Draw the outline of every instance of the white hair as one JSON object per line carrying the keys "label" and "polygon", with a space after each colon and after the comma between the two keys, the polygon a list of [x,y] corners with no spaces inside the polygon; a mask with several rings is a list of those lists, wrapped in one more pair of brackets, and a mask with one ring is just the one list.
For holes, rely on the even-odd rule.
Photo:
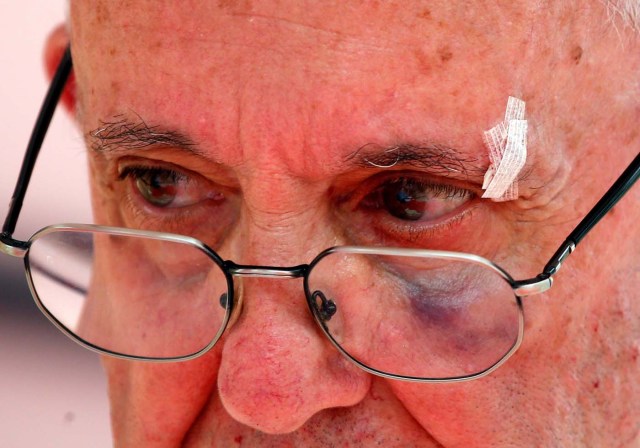
{"label": "white hair", "polygon": [[622,20],[624,25],[633,28],[635,31],[640,32],[640,0],[606,0],[607,5],[611,14],[610,18],[614,20],[619,17]]}

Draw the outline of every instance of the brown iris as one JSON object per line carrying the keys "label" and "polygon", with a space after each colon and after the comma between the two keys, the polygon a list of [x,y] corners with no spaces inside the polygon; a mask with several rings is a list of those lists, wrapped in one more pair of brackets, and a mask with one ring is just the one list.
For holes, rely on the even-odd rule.
{"label": "brown iris", "polygon": [[140,174],[135,180],[136,186],[142,196],[151,204],[158,207],[165,207],[171,204],[175,198],[177,193],[177,188],[176,186],[178,181],[176,173],[172,171],[159,169],[149,169]]}

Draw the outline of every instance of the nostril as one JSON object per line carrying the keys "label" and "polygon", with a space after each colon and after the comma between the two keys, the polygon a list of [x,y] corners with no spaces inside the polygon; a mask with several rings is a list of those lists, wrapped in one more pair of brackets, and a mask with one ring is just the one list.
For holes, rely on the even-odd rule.
{"label": "nostril", "polygon": [[337,311],[337,306],[333,300],[327,299],[323,292],[317,289],[312,295],[315,307],[319,317],[323,322],[328,322]]}

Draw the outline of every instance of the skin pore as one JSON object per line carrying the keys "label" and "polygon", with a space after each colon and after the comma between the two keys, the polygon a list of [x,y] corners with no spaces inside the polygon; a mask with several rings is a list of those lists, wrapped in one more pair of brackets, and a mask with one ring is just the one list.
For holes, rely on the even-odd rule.
{"label": "skin pore", "polygon": [[[519,279],[536,275],[560,243],[638,151],[637,75],[640,63],[637,38],[610,30],[601,1],[586,4],[513,2],[308,2],[301,1],[131,2],[72,1],[68,35],[62,30],[52,36],[46,55],[51,62],[70,38],[75,70],[77,123],[87,137],[96,223],[168,231],[197,237],[215,249],[223,258],[246,264],[285,266],[306,263],[327,247],[344,244],[419,247],[475,253],[497,262]],[[155,365],[105,358],[116,446],[450,446],[626,446],[638,441],[638,395],[640,302],[632,300],[640,284],[633,246],[637,248],[638,188],[584,242],[563,268],[555,286],[544,296],[525,300],[525,340],[519,352],[493,374],[481,380],[454,384],[415,384],[375,378],[351,365],[331,346],[308,314],[300,280],[244,279],[238,282],[243,311],[215,348],[195,361]],[[529,153],[518,200],[501,204],[478,199],[488,158],[480,136],[502,118],[508,94],[526,100],[529,123]],[[398,181],[445,186],[455,191],[432,216],[410,222],[391,215],[377,192]],[[150,184],[149,170],[164,175],[178,201],[170,208],[150,206],[143,193]],[[393,167],[383,168],[388,153],[404,155]]]}

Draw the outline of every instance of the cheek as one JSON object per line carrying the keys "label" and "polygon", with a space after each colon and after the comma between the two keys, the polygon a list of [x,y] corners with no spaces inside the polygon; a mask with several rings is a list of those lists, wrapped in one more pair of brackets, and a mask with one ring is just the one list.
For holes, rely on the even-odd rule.
{"label": "cheek", "polygon": [[536,396],[523,397],[519,386],[511,378],[496,380],[491,376],[465,383],[420,385],[403,383],[390,383],[391,388],[410,414],[437,440],[444,446],[525,446],[524,439],[518,442],[518,431],[527,431],[522,428],[528,424],[521,421],[521,415],[517,412],[518,406],[530,410],[530,420],[537,420],[535,409]]}
{"label": "cheek", "polygon": [[220,268],[200,250],[185,244],[116,235],[96,235],[93,239],[93,267],[89,287],[89,293],[77,332],[84,340],[115,353],[144,357],[159,358],[184,357],[198,353],[215,340],[222,329],[228,313],[225,307],[221,305],[220,299],[228,290],[226,277]]}
{"label": "cheek", "polygon": [[220,361],[219,350],[214,349],[196,360],[166,364],[158,364],[126,361],[104,357],[103,362],[108,378],[114,440],[125,441],[127,446],[145,446],[150,440],[163,442],[168,446],[176,446],[180,444],[184,435],[193,424],[201,411],[214,396],[217,373]]}

